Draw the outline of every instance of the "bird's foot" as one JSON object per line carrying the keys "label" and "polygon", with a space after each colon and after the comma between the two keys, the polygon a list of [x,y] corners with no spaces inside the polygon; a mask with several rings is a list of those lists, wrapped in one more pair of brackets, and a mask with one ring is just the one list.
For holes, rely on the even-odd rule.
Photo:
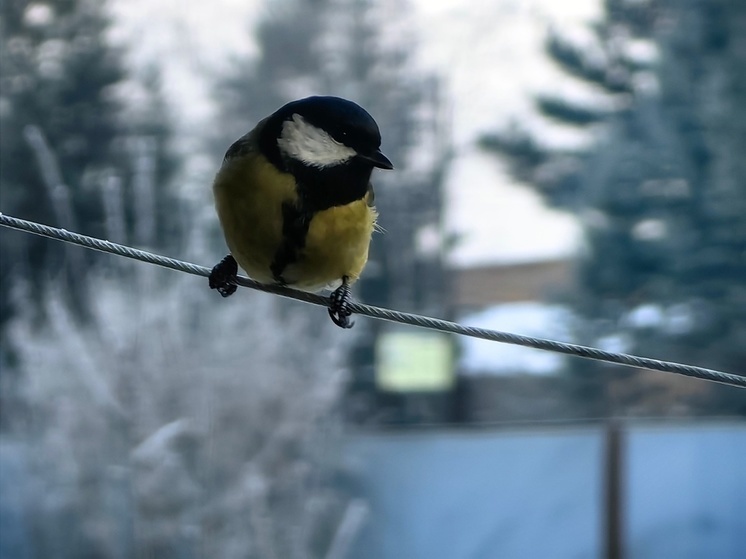
{"label": "bird's foot", "polygon": [[349,309],[349,304],[351,297],[351,291],[349,285],[348,278],[344,276],[342,285],[330,294],[328,313],[331,319],[337,326],[346,329],[352,328],[355,324],[349,318],[353,312]]}
{"label": "bird's foot", "polygon": [[229,254],[221,260],[218,264],[214,266],[209,276],[209,285],[211,289],[216,289],[222,297],[227,297],[233,294],[238,289],[236,284],[238,269],[237,263],[233,256]]}

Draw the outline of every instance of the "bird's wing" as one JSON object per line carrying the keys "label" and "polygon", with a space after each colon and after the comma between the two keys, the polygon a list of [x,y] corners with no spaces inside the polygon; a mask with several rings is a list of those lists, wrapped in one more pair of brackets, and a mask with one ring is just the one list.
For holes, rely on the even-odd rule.
{"label": "bird's wing", "polygon": [[225,154],[224,160],[227,160],[246,155],[255,149],[256,144],[253,135],[249,133],[235,141],[228,149]]}
{"label": "bird's wing", "polygon": [[259,149],[259,141],[258,139],[268,119],[267,117],[261,121],[251,130],[232,144],[228,149],[224,157],[224,161],[238,157],[244,156]]}

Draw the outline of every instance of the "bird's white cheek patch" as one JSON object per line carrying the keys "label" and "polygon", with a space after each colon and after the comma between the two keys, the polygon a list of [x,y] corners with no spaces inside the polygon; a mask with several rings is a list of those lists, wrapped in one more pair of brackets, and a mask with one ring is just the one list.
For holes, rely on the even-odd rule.
{"label": "bird's white cheek patch", "polygon": [[357,155],[355,150],[336,141],[325,131],[309,123],[300,115],[294,114],[292,119],[284,122],[280,138],[278,140],[278,146],[285,155],[311,166],[322,168],[342,163]]}

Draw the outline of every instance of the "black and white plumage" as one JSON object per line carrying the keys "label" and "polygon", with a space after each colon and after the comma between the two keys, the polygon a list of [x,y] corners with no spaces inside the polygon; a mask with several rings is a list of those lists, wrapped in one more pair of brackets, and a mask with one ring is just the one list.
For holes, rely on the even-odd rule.
{"label": "black and white plumage", "polygon": [[374,168],[391,169],[393,164],[380,152],[381,137],[377,124],[367,112],[355,103],[336,97],[312,97],[289,103],[262,121],[252,130],[229,148],[213,185],[217,211],[231,254],[213,269],[209,284],[226,297],[236,290],[231,281],[239,266],[258,282],[282,284],[309,291],[337,288],[330,301],[330,314],[337,325],[349,327],[347,304],[350,286],[359,276],[367,262],[368,248],[376,219],[370,176]]}

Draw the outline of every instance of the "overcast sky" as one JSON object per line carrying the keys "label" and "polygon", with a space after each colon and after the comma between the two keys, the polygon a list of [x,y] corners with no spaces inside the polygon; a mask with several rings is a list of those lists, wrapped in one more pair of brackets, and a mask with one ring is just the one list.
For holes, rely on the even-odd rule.
{"label": "overcast sky", "polygon": [[[421,41],[420,61],[445,79],[450,96],[453,131],[458,156],[448,182],[447,230],[459,233],[461,242],[452,255],[452,262],[462,267],[490,262],[511,262],[550,258],[570,253],[577,246],[578,230],[571,218],[543,206],[540,199],[529,190],[513,183],[492,157],[480,153],[473,143],[480,133],[494,129],[511,117],[530,113],[530,93],[560,90],[579,97],[584,91],[565,78],[542,57],[542,41],[548,25],[563,25],[582,33],[582,24],[599,16],[598,0],[494,0],[490,2],[465,2],[461,0],[413,0],[414,15]],[[166,92],[185,126],[197,131],[210,121],[212,110],[207,94],[212,72],[229,63],[231,55],[257,52],[249,31],[262,14],[264,2],[257,0],[115,0],[113,9],[117,22],[113,36],[133,45],[131,62],[136,65],[159,62],[165,73]],[[541,129],[556,142],[577,140],[576,136]]]}

